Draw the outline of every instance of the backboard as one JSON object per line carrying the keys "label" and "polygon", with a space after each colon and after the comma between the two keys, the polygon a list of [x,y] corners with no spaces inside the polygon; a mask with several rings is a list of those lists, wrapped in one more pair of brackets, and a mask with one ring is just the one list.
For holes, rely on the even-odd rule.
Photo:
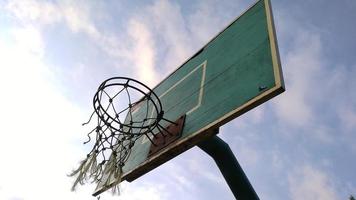
{"label": "backboard", "polygon": [[[271,9],[269,0],[260,0],[252,6],[223,30],[194,55],[185,62],[152,90],[158,95],[163,107],[165,118],[175,121],[185,116],[184,125],[180,137],[161,149],[150,153],[151,144],[145,136],[135,142],[130,155],[123,168],[122,180],[132,181],[197,144],[201,141],[217,133],[215,130],[226,123],[268,100],[284,91],[284,87]],[[139,117],[143,111],[147,111],[147,105],[136,104],[132,109],[132,118]],[[93,195],[97,195],[109,188],[99,184]],[[104,177],[108,180],[113,177]]]}

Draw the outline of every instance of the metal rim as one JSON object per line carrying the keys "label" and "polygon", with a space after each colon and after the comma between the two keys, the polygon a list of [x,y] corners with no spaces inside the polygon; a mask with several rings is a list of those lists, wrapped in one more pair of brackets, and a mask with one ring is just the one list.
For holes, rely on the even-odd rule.
{"label": "metal rim", "polygon": [[[122,77],[114,77],[108,79],[101,83],[98,89],[93,98],[93,103],[94,109],[96,113],[105,124],[116,131],[124,134],[135,135],[141,135],[151,131],[155,129],[161,119],[163,114],[161,101],[154,91],[147,86],[141,82],[130,78]],[[143,95],[141,99],[129,105],[129,110],[133,104],[137,104],[143,102],[144,98],[152,104],[157,115],[156,119],[149,118],[154,121],[144,126],[144,122],[141,126],[134,125],[131,120],[129,124],[116,120],[117,116],[113,116],[109,114],[103,106],[101,101],[101,97],[105,89],[114,86],[120,86],[124,88],[130,88],[137,91]],[[137,133],[132,132],[131,133],[132,129],[140,129],[145,131]],[[147,90],[147,93],[138,87],[140,86]],[[119,128],[112,125],[113,122],[119,126]],[[124,127],[128,129],[128,131],[124,131]],[[111,81],[116,81],[112,83],[108,83]],[[109,99],[112,98],[108,95]],[[131,81],[134,84],[130,84]],[[112,122],[107,122],[110,120]],[[137,84],[137,86],[134,85]]]}

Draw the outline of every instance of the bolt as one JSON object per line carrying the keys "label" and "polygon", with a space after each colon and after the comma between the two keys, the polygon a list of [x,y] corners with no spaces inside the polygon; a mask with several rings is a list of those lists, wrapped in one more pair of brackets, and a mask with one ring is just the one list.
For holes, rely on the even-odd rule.
{"label": "bolt", "polygon": [[266,89],[268,87],[266,86],[259,86],[259,91],[262,91]]}

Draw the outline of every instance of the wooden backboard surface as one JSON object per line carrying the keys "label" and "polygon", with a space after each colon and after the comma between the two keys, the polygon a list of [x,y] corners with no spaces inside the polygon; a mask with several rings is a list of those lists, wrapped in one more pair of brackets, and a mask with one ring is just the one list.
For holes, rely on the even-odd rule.
{"label": "wooden backboard surface", "polygon": [[[131,181],[137,178],[195,145],[204,139],[216,133],[217,128],[284,91],[284,87],[274,27],[272,14],[269,0],[260,0],[252,6],[215,37],[199,51],[154,88],[154,90],[161,100],[166,118],[174,121],[184,114],[186,115],[185,123],[181,138],[150,157],[148,155],[151,143],[144,137],[136,141],[130,156],[123,169],[123,180]],[[93,195],[97,195],[109,188],[99,184]],[[140,113],[140,107],[135,112]]]}

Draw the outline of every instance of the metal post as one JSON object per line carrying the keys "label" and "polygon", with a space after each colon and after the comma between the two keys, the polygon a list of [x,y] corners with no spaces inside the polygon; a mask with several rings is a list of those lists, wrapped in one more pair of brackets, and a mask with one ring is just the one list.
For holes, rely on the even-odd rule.
{"label": "metal post", "polygon": [[210,138],[199,143],[197,146],[212,157],[216,163],[225,179],[236,199],[241,200],[259,200],[259,198],[254,190],[247,177],[243,171],[236,158],[230,148],[229,145],[220,138],[215,135]]}

